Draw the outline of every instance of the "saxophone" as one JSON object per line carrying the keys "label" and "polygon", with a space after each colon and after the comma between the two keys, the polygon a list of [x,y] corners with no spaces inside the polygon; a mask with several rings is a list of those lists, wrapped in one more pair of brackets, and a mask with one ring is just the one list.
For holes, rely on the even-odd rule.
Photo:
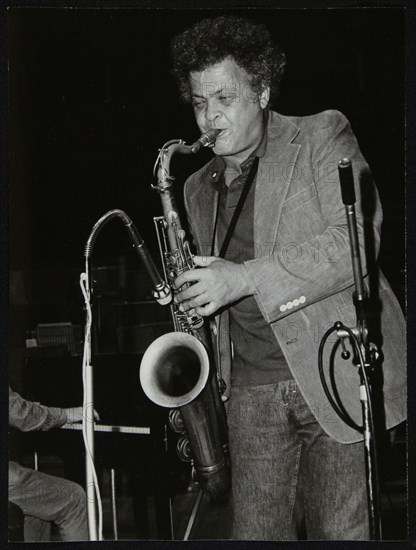
{"label": "saxophone", "polygon": [[[212,345],[208,324],[193,310],[182,313],[174,302],[170,307],[175,331],[159,337],[148,347],[141,362],[140,373],[141,385],[148,398],[158,405],[172,409],[169,413],[169,423],[172,429],[181,434],[177,444],[177,453],[180,459],[191,462],[194,476],[205,493],[215,498],[224,496],[230,488],[230,469],[228,455],[228,437],[225,411],[220,392],[220,387],[224,392],[224,382],[219,376],[214,363]],[[185,232],[182,228],[172,188],[174,179],[170,174],[169,169],[172,156],[177,153],[194,154],[204,147],[213,146],[219,131],[213,130],[203,134],[193,145],[187,145],[181,140],[172,140],[163,145],[156,160],[154,170],[158,184],[151,186],[159,192],[162,204],[163,215],[154,219],[166,282],[172,287],[173,281],[182,273],[195,267]]]}

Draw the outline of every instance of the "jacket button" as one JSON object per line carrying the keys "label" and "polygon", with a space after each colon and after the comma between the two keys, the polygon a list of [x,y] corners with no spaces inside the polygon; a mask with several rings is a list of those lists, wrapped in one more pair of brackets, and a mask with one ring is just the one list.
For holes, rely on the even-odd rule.
{"label": "jacket button", "polygon": [[298,306],[300,302],[298,301],[300,300],[297,299],[293,300],[293,304],[294,306]]}
{"label": "jacket button", "polygon": [[284,305],[281,305],[279,309],[280,309],[281,313],[282,312],[286,311],[286,305],[282,304]]}
{"label": "jacket button", "polygon": [[305,296],[301,296],[299,299],[299,303],[303,304],[303,302],[304,304],[306,300]]}
{"label": "jacket button", "polygon": [[288,302],[286,305],[287,310],[288,309],[291,309],[292,308],[294,304],[292,302]]}

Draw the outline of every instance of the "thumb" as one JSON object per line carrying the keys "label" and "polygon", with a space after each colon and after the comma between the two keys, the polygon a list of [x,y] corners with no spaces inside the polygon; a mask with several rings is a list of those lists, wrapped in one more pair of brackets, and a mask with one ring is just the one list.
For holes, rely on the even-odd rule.
{"label": "thumb", "polygon": [[201,256],[195,255],[197,256],[193,256],[194,264],[200,267],[206,267],[210,266],[213,262],[218,260],[218,258],[214,256]]}

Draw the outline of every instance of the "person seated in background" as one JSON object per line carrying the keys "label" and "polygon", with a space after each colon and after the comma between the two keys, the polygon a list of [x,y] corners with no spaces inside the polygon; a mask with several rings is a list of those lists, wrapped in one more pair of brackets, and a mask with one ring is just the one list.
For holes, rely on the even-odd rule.
{"label": "person seated in background", "polygon": [[[89,540],[86,495],[84,489],[77,483],[28,468],[22,466],[16,462],[9,460],[9,478],[8,483],[9,501],[19,507],[24,515],[24,541],[35,541],[44,540],[44,531],[48,522],[54,523],[57,527],[59,536],[62,541],[70,541]],[[44,431],[60,427],[66,423],[74,423],[81,422],[83,417],[83,407],[65,408],[49,407],[24,399],[9,387],[9,425],[24,432],[37,430]],[[99,421],[99,414],[94,410],[94,419]]]}
{"label": "person seated in background", "polygon": [[24,540],[24,516],[22,510],[17,506],[13,503],[9,501],[8,504],[8,540],[11,542],[21,541]]}

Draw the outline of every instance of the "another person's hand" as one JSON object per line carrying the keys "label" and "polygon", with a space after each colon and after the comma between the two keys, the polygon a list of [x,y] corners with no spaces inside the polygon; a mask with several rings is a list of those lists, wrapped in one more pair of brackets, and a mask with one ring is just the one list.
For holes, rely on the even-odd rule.
{"label": "another person's hand", "polygon": [[[73,423],[82,422],[84,413],[84,409],[81,405],[80,407],[67,408],[63,410],[65,410],[67,417],[67,423]],[[93,414],[95,422],[101,420],[98,413],[94,408]],[[87,409],[86,412],[86,420],[92,420],[91,415],[91,411]]]}
{"label": "another person's hand", "polygon": [[182,311],[186,311],[190,309],[195,309],[196,313],[202,316],[208,316],[213,314],[220,308],[236,301],[245,296],[256,294],[255,290],[244,265],[228,261],[215,257],[194,256],[194,262],[200,268],[187,271],[177,277],[174,283],[175,289],[179,289],[185,283],[192,283],[189,287],[175,294],[175,302],[179,304]]}

